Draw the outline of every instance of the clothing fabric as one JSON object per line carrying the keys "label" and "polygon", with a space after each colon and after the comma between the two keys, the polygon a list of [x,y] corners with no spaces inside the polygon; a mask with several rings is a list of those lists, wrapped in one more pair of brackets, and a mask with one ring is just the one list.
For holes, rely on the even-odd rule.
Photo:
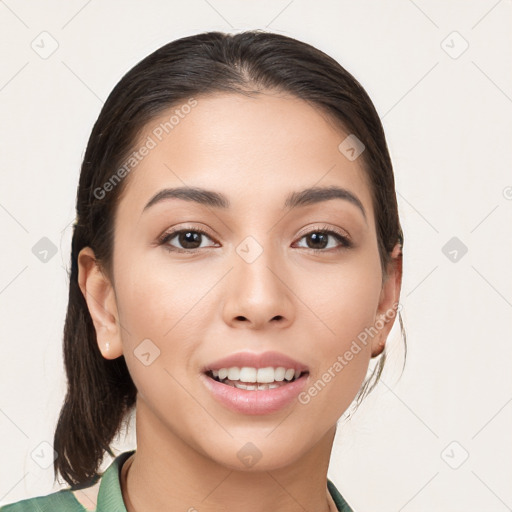
{"label": "clothing fabric", "polygon": [[[136,450],[132,450],[121,453],[113,460],[111,464],[101,475],[97,475],[89,484],[62,489],[48,495],[30,498],[6,505],[0,507],[0,512],[127,512],[123,499],[120,482],[120,474],[122,465]],[[339,512],[353,512],[333,483],[327,478],[327,487]]]}

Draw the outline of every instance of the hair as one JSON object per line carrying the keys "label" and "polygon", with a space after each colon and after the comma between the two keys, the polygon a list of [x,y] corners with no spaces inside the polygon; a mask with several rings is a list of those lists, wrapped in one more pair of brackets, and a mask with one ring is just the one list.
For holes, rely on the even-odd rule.
{"label": "hair", "polygon": [[[142,60],[124,75],[109,95],[93,127],[82,163],[76,201],[76,219],[73,226],[69,296],[63,335],[64,364],[67,377],[67,391],[54,433],[54,448],[58,455],[54,462],[54,483],[59,472],[67,483],[76,488],[96,480],[105,452],[115,457],[110,446],[126,417],[135,407],[137,390],[132,380],[123,355],[111,361],[103,357],[98,346],[94,326],[84,297],[78,283],[78,253],[86,246],[91,247],[102,271],[113,281],[112,260],[116,209],[126,185],[126,178],[106,194],[96,193],[126,160],[147,124],[168,109],[193,97],[222,92],[244,94],[271,91],[287,93],[306,101],[330,117],[348,134],[354,134],[366,147],[359,159],[370,187],[374,209],[380,259],[384,279],[393,248],[398,242],[403,248],[403,235],[399,220],[392,165],[380,119],[368,95],[356,79],[331,57],[310,45],[287,36],[258,30],[235,33],[210,32],[184,37],[164,45]],[[370,377],[365,380],[356,398],[357,405],[373,389],[380,377],[386,358],[385,348]],[[404,327],[398,310],[402,336],[406,347]]]}

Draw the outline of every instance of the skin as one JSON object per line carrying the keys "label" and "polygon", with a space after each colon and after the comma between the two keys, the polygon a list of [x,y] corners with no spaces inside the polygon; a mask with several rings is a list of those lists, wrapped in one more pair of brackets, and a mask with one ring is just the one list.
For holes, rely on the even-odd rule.
{"label": "skin", "polygon": [[[364,380],[370,359],[381,353],[395,317],[385,318],[384,328],[307,404],[296,402],[275,413],[257,416],[234,413],[215,401],[198,377],[203,366],[237,351],[280,351],[309,366],[309,388],[343,354],[360,333],[398,304],[401,282],[401,262],[396,246],[387,279],[383,283],[371,195],[360,160],[350,161],[337,149],[346,134],[319,110],[292,96],[267,91],[253,97],[225,93],[196,98],[199,104],[133,169],[116,213],[112,281],[100,270],[89,247],[79,254],[79,283],[90,310],[102,355],[109,360],[123,355],[138,391],[136,408],[137,450],[122,489],[128,512],[197,509],[205,512],[222,510],[269,511],[335,510],[325,483],[337,421],[349,406]],[[224,193],[233,204],[226,212],[175,198],[159,203],[142,213],[144,206],[160,189],[185,185],[202,187]],[[367,220],[354,204],[338,198],[285,213],[282,206],[288,193],[313,186],[341,185],[357,196],[365,208]],[[168,251],[156,239],[171,228],[202,228],[208,232],[188,254]],[[346,249],[332,234],[326,247],[313,243],[308,233],[322,231],[325,225],[350,236],[354,246]],[[250,265],[236,253],[237,246],[249,235],[255,238],[264,251]],[[161,353],[149,366],[143,365],[133,352],[148,337]],[[263,454],[252,467],[243,466],[236,453],[249,441]],[[155,126],[169,117],[173,109],[147,126],[143,141]],[[176,235],[166,246],[184,248]]]}

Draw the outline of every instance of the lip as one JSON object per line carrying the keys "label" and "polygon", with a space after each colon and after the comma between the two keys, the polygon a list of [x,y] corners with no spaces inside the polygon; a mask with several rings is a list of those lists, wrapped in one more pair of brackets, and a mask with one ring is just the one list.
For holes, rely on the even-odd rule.
{"label": "lip", "polygon": [[236,412],[248,415],[260,415],[273,413],[278,411],[291,404],[298,396],[305,387],[309,378],[309,373],[305,373],[299,378],[289,383],[274,389],[262,390],[245,390],[224,384],[213,379],[203,372],[200,376],[203,383],[217,401],[226,407]]}
{"label": "lip", "polygon": [[281,353],[274,351],[269,351],[261,353],[245,352],[235,353],[211,363],[207,366],[203,368],[202,372],[205,373],[211,370],[218,370],[222,368],[241,367],[253,367],[258,369],[268,367],[283,367],[287,369],[292,368],[304,372],[310,371],[307,366]]}

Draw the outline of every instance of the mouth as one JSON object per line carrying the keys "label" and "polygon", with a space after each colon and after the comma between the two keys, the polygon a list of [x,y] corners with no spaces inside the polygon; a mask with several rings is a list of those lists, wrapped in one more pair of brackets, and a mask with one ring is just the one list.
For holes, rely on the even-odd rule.
{"label": "mouth", "polygon": [[275,413],[296,403],[298,397],[307,385],[309,380],[309,371],[303,368],[265,367],[221,367],[217,369],[204,369],[200,375],[203,383],[211,396],[219,403],[225,407],[239,414],[248,415],[265,415]]}
{"label": "mouth", "polygon": [[291,368],[287,369],[283,367],[274,368],[270,367],[260,369],[244,367],[245,368],[222,368],[218,370],[208,370],[204,372],[207,377],[221,384],[239,389],[250,391],[262,391],[276,389],[288,385],[305,376],[309,375],[309,371],[296,370]]}

